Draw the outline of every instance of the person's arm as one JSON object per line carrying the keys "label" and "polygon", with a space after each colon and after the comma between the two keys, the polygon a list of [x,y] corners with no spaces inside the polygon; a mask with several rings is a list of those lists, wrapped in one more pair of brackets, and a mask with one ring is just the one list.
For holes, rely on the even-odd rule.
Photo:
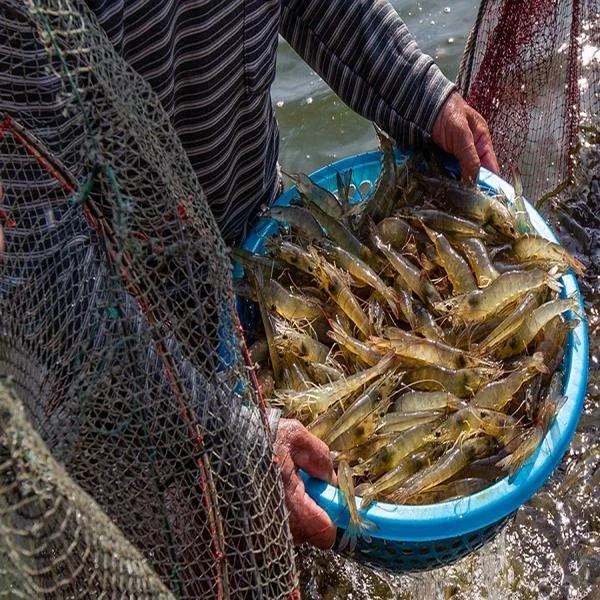
{"label": "person's arm", "polygon": [[454,92],[456,86],[444,76],[431,57],[421,52],[406,26],[388,0],[283,0],[281,32],[292,46],[324,79],[346,104],[364,117],[377,123],[403,146],[421,147],[432,139],[445,150],[456,154],[467,177],[473,177],[480,165],[473,162],[473,151],[492,169],[497,168],[485,122]]}

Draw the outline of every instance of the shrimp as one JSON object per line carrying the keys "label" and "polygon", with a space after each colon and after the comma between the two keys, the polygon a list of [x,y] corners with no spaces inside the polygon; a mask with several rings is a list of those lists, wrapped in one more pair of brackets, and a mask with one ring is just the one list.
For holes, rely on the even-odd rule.
{"label": "shrimp", "polygon": [[392,312],[397,320],[399,316],[397,294],[393,289],[386,285],[382,279],[375,273],[371,267],[355,255],[351,254],[328,240],[324,239],[318,245],[318,249],[322,251],[328,259],[335,263],[335,265],[342,268],[348,272],[355,280],[363,282],[370,286],[381,294],[391,308]]}
{"label": "shrimp", "polygon": [[265,277],[270,277],[275,272],[280,272],[286,266],[283,265],[276,259],[251,252],[243,248],[234,248],[231,252],[232,258],[236,261],[246,270],[259,268]]}
{"label": "shrimp", "polygon": [[415,332],[430,340],[444,343],[445,337],[443,330],[437,323],[433,317],[426,308],[416,301],[412,303],[412,314],[414,318],[414,322],[410,323]]}
{"label": "shrimp", "polygon": [[312,275],[314,271],[314,262],[310,253],[302,247],[285,240],[279,240],[276,242],[271,238],[266,240],[265,245],[269,252],[280,260],[285,262],[303,272]]}
{"label": "shrimp", "polygon": [[506,204],[507,200],[506,196],[502,193],[490,197],[489,206],[487,213],[490,223],[499,231],[509,238],[514,238],[517,234],[517,228],[515,214]]}
{"label": "shrimp", "polygon": [[321,238],[325,235],[318,222],[308,210],[297,206],[272,206],[267,213],[271,218],[284,224],[292,226],[298,230],[310,241]]}
{"label": "shrimp", "polygon": [[377,350],[383,353],[393,351],[398,356],[413,364],[430,364],[450,368],[462,368],[478,366],[485,363],[484,359],[469,354],[461,350],[440,342],[423,338],[394,327],[385,327],[384,332],[385,337],[370,337],[367,343]]}
{"label": "shrimp", "polygon": [[382,163],[381,172],[375,184],[374,189],[369,198],[359,220],[358,231],[362,231],[371,217],[376,223],[389,216],[392,210],[396,191],[396,162],[394,154],[393,141],[383,133],[379,127],[375,126],[382,154],[381,165]]}
{"label": "shrimp", "polygon": [[316,300],[287,291],[282,285],[273,280],[268,280],[264,285],[261,291],[268,309],[279,314],[285,318],[291,320],[314,320],[319,318],[322,314],[322,307]]}
{"label": "shrimp", "polygon": [[283,174],[293,181],[298,189],[299,193],[303,195],[311,201],[315,203],[330,216],[338,219],[342,217],[342,206],[333,193],[325,189],[313,182],[309,176],[303,173],[290,173],[282,169]]}
{"label": "shrimp", "polygon": [[418,181],[429,191],[435,195],[441,190],[445,192],[444,197],[445,202],[458,212],[485,225],[490,223],[499,231],[508,237],[513,238],[517,235],[514,215],[504,202],[501,196],[493,196],[480,190],[477,186],[468,187],[458,181],[447,179],[442,180],[417,174]]}
{"label": "shrimp", "polygon": [[337,196],[340,202],[342,211],[342,220],[348,217],[352,208],[350,202],[352,175],[352,169],[349,169],[344,175],[343,179],[341,173],[336,171]]}
{"label": "shrimp", "polygon": [[427,391],[438,391],[443,390],[451,393],[460,398],[472,397],[481,387],[501,374],[501,370],[496,367],[479,367],[460,369],[450,369],[432,365],[406,371],[404,378],[404,382],[412,385],[415,389]]}
{"label": "shrimp", "polygon": [[387,498],[391,502],[402,504],[410,497],[423,492],[448,480],[474,460],[494,453],[497,448],[497,443],[493,438],[486,436],[467,439],[464,443],[454,447],[430,466],[407,479],[401,487]]}
{"label": "shrimp", "polygon": [[438,422],[435,421],[414,426],[407,430],[400,433],[387,444],[378,450],[371,458],[354,468],[354,474],[366,476],[372,480],[378,477],[382,474],[396,467],[404,457],[425,445],[426,439],[436,428]]}
{"label": "shrimp", "polygon": [[417,425],[437,421],[445,416],[445,412],[441,410],[405,412],[389,412],[381,418],[379,427],[377,429],[377,433],[385,434],[394,432],[398,433]]}
{"label": "shrimp", "polygon": [[501,320],[498,324],[477,346],[475,351],[479,354],[489,353],[492,348],[505,340],[519,328],[525,318],[538,304],[538,294],[535,292],[528,292],[515,308],[506,318]]}
{"label": "shrimp", "polygon": [[543,270],[536,269],[531,271],[514,271],[503,273],[485,288],[453,297],[435,305],[439,311],[450,311],[456,316],[467,322],[482,321],[490,319],[510,303],[517,300],[529,292],[545,286],[558,292],[562,287],[555,275],[551,275]]}
{"label": "shrimp", "polygon": [[518,435],[523,430],[519,419],[511,415],[497,411],[483,408],[479,408],[472,406],[470,409],[474,417],[471,423],[475,424],[477,419],[479,420],[479,430],[490,436],[492,436],[505,445]]}
{"label": "shrimp", "polygon": [[385,303],[381,297],[377,292],[373,292],[367,302],[367,314],[372,325],[372,333],[380,336],[386,323],[395,323],[395,321],[389,317],[389,312],[385,308]]}
{"label": "shrimp", "polygon": [[353,428],[338,436],[331,442],[330,447],[331,451],[339,453],[344,453],[349,451],[368,442],[375,434],[378,424],[379,413],[371,413]]}
{"label": "shrimp", "polygon": [[339,220],[330,216],[322,210],[313,202],[305,200],[300,200],[301,205],[305,208],[308,209],[318,222],[325,230],[329,239],[347,252],[360,258],[364,261],[370,263],[374,260],[370,249],[359,241],[348,227],[347,227]]}
{"label": "shrimp", "polygon": [[435,392],[409,391],[398,398],[395,403],[394,410],[400,412],[423,411],[456,410],[465,403],[451,393],[445,391]]}
{"label": "shrimp", "polygon": [[362,537],[368,544],[371,540],[367,532],[374,529],[375,525],[371,522],[360,517],[354,490],[352,469],[346,461],[339,461],[337,473],[338,481],[340,490],[343,494],[349,513],[349,522],[348,526],[345,530],[339,545],[340,552],[347,547],[350,552],[354,552],[359,537]]}
{"label": "shrimp", "polygon": [[336,342],[340,346],[359,357],[361,361],[370,366],[374,365],[380,360],[381,355],[370,347],[369,345],[350,336],[339,324],[332,321],[330,324],[332,330],[328,332],[328,336]]}
{"label": "shrimp", "polygon": [[576,311],[580,308],[577,298],[573,297],[572,298],[552,300],[542,305],[535,309],[527,316],[518,330],[500,346],[495,351],[495,355],[500,358],[507,358],[525,350],[530,343],[538,333],[541,330],[556,316],[561,314],[569,310]]}
{"label": "shrimp", "polygon": [[343,379],[336,381],[324,386],[317,387],[300,392],[292,390],[280,389],[275,392],[275,398],[292,413],[298,413],[304,409],[308,409],[312,414],[317,415],[323,413],[333,402],[343,402],[360,388],[387,371],[396,361],[393,355],[385,356],[378,364],[370,368]]}
{"label": "shrimp", "polygon": [[560,316],[555,316],[544,329],[543,335],[543,339],[535,348],[536,355],[539,352],[544,356],[549,373],[553,373],[559,366],[562,360],[564,354],[566,338],[569,332],[576,328],[580,322],[578,319],[571,319],[566,321]]}
{"label": "shrimp", "polygon": [[289,388],[296,390],[306,390],[309,386],[310,380],[306,372],[300,363],[288,354],[284,354],[283,360],[286,376],[289,382]]}
{"label": "shrimp", "polygon": [[512,247],[513,255],[515,259],[521,262],[536,261],[542,261],[556,265],[565,270],[569,267],[579,276],[583,276],[585,265],[571,255],[565,248],[538,235],[531,234],[519,238],[513,242]]}
{"label": "shrimp", "polygon": [[401,374],[397,375],[392,372],[388,372],[379,379],[370,385],[371,386],[350,405],[333,425],[327,436],[323,441],[330,446],[335,439],[354,427],[372,413],[376,411],[381,414],[385,414],[390,403],[390,394],[398,385],[401,379]]}
{"label": "shrimp", "polygon": [[283,352],[288,352],[306,361],[321,363],[325,363],[329,356],[331,350],[328,346],[299,331],[281,322],[276,325],[275,342],[276,346]]}
{"label": "shrimp", "polygon": [[478,288],[469,266],[463,258],[454,250],[449,242],[443,234],[430,229],[424,224],[422,224],[423,228],[435,246],[437,257],[436,261],[444,268],[452,285],[454,292],[458,294],[469,292]]}
{"label": "shrimp", "polygon": [[374,483],[365,485],[361,490],[362,499],[361,508],[366,508],[375,500],[383,500],[403,483],[407,478],[430,465],[432,461],[437,459],[443,453],[443,446],[439,445],[430,445],[425,448],[412,453],[408,455],[394,468],[382,476]]}
{"label": "shrimp", "polygon": [[460,241],[460,247],[470,265],[473,272],[476,278],[478,286],[481,288],[488,286],[491,282],[499,276],[499,272],[495,269],[484,245],[480,239],[474,238]]}
{"label": "shrimp", "polygon": [[332,299],[341,309],[356,325],[362,333],[367,337],[370,333],[370,324],[368,318],[360,306],[357,300],[338,272],[336,268],[320,257],[315,256],[316,263],[315,270],[316,276]]}
{"label": "shrimp", "polygon": [[481,414],[476,412],[472,406],[466,406],[448,417],[432,432],[424,439],[428,443],[432,442],[443,443],[453,443],[460,439],[474,435],[485,431],[482,420]]}
{"label": "shrimp", "polygon": [[262,273],[259,271],[249,271],[249,276],[253,281],[264,330],[275,381],[279,381],[282,373],[282,368],[280,358],[274,340],[275,335],[272,321],[267,306],[267,302],[263,293],[263,289],[264,285]]}
{"label": "shrimp", "polygon": [[516,229],[519,235],[523,235],[531,233],[535,230],[534,229],[530,220],[523,196],[523,189],[522,182],[519,171],[517,167],[513,167],[512,171],[513,175],[513,186],[515,194],[514,201],[514,210],[516,226]]}
{"label": "shrimp", "polygon": [[487,238],[487,233],[479,225],[469,220],[434,209],[419,209],[412,213],[413,216],[435,230],[440,231],[455,237],[480,238]]}
{"label": "shrimp", "polygon": [[[365,461],[378,451],[382,447],[390,442],[397,434],[374,434],[374,436],[372,431],[366,439],[360,439],[356,445],[352,445],[348,449],[337,452],[333,451],[334,457],[334,462],[338,462],[341,460],[345,460],[351,463],[355,463],[358,461]],[[373,419],[373,432],[376,425]]]}
{"label": "shrimp", "polygon": [[306,426],[311,433],[323,441],[330,432],[333,425],[342,415],[344,411],[343,404],[338,402],[330,407],[324,412]]}
{"label": "shrimp", "polygon": [[397,295],[399,305],[404,321],[410,325],[413,330],[417,327],[417,317],[414,311],[414,304],[411,296],[405,291],[400,275],[398,275],[394,280],[393,287]]}
{"label": "shrimp", "polygon": [[381,239],[374,224],[370,221],[369,226],[370,237],[373,243],[380,252],[385,256],[396,271],[407,285],[409,289],[426,302],[431,303],[436,303],[441,302],[441,297],[439,293],[433,285],[426,278],[422,277],[420,271],[411,263],[387,244]]}
{"label": "shrimp", "polygon": [[377,223],[377,229],[380,237],[384,243],[389,245],[398,252],[405,251],[411,254],[416,254],[416,246],[414,240],[418,238],[418,232],[409,224],[403,219],[399,217],[389,217]]}
{"label": "shrimp", "polygon": [[539,446],[544,437],[550,428],[558,411],[566,399],[562,394],[562,378],[561,373],[556,372],[553,377],[547,394],[541,406],[534,422],[533,427],[523,433],[515,439],[511,445],[515,448],[512,453],[496,463],[496,465],[509,473],[511,479],[516,472],[534,452]]}
{"label": "shrimp", "polygon": [[511,400],[524,383],[531,379],[539,372],[547,372],[547,368],[544,365],[544,356],[540,353],[538,353],[525,362],[521,369],[510,374],[505,378],[490,383],[484,386],[476,393],[471,402],[473,406],[492,409],[498,411],[502,410],[507,403]]}
{"label": "shrimp", "polygon": [[329,364],[317,362],[310,362],[306,364],[307,372],[312,381],[321,385],[325,385],[342,378],[345,374],[341,371],[341,367],[337,367]]}

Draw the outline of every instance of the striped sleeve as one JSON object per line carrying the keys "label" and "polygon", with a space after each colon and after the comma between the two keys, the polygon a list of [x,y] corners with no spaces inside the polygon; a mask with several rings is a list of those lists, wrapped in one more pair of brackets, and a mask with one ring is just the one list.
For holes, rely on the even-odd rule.
{"label": "striped sleeve", "polygon": [[431,57],[421,52],[406,26],[388,0],[282,0],[281,32],[291,45],[325,80],[347,105],[364,117],[377,123],[402,145],[421,146],[429,140],[435,119],[442,105],[455,87],[441,72]]}

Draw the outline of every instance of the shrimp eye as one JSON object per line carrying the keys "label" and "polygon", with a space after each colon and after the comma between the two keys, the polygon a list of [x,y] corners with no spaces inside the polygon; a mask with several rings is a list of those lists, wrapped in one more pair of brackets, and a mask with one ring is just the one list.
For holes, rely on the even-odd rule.
{"label": "shrimp eye", "polygon": [[478,306],[478,305],[480,302],[480,300],[478,296],[473,296],[469,298],[468,301],[469,306],[474,307]]}

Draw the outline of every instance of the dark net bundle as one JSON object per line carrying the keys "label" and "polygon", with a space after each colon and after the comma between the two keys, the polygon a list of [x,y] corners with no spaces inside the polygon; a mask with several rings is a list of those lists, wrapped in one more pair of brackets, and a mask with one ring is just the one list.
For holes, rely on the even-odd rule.
{"label": "dark net bundle", "polygon": [[181,598],[287,598],[297,589],[291,540],[265,412],[254,391],[234,310],[229,256],[191,166],[156,96],[145,82],[120,59],[82,1],[0,2],[0,214],[6,246],[0,266],[0,376],[9,383],[15,397],[2,393],[0,428],[0,533],[5,540],[0,546],[0,597],[87,597],[159,596],[167,591]]}
{"label": "dark net bundle", "polygon": [[[37,598],[48,593],[68,598],[76,594],[82,597],[95,598],[100,589],[107,597],[174,598],[143,557],[99,507],[94,500],[77,486],[49,452],[28,418],[19,399],[6,387],[0,385],[0,426],[2,433],[0,444],[0,495],[2,507],[2,518],[0,522],[0,583],[4,594],[12,598]],[[71,584],[77,580],[77,588]]]}
{"label": "dark net bundle", "polygon": [[520,172],[526,197],[540,204],[550,197],[557,199],[576,180],[578,165],[590,144],[597,145],[600,120],[600,2],[596,0],[482,0],[476,22],[471,32],[458,76],[458,83],[467,100],[488,120],[502,175],[509,180],[515,168]]}

